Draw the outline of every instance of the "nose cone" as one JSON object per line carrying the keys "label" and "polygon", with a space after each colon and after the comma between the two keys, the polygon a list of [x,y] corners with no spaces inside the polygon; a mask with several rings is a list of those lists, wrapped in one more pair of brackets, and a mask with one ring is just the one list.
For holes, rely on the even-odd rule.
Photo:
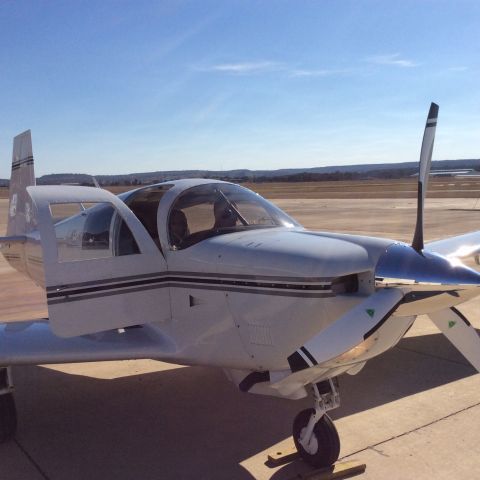
{"label": "nose cone", "polygon": [[480,274],[474,270],[437,254],[425,251],[419,253],[411,247],[405,244],[394,244],[388,248],[378,261],[375,274],[377,286],[392,287],[407,287],[411,291],[426,291],[430,290],[442,292],[453,290],[480,289]]}

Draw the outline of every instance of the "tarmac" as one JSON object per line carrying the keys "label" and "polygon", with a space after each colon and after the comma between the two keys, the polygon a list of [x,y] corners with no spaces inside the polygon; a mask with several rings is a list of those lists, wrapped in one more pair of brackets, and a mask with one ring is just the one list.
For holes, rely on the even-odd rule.
{"label": "tarmac", "polygon": [[[291,401],[241,393],[226,378],[221,370],[202,367],[181,367],[156,361],[133,361],[18,367],[14,368],[19,426],[15,439],[0,446],[0,480],[75,479],[227,479],[288,480],[311,469],[300,460],[271,469],[266,462],[268,453],[284,449],[291,444],[291,426],[294,416],[301,410],[311,406],[311,400]],[[359,479],[480,479],[480,376],[425,317],[419,317],[414,326],[396,347],[369,362],[356,376],[343,375],[340,379],[341,407],[332,412],[342,442],[341,459],[366,462],[367,470]],[[378,200],[281,199],[275,202],[311,229],[345,231],[408,240],[414,231],[415,205],[414,199]],[[0,321],[10,321],[46,316],[44,295],[40,289],[14,272],[2,259],[0,263]],[[426,223],[426,237],[433,239],[478,229],[480,216],[473,198],[429,200]],[[461,305],[460,309],[476,328],[480,328],[479,300]],[[0,199],[0,229],[4,229],[7,201]]]}

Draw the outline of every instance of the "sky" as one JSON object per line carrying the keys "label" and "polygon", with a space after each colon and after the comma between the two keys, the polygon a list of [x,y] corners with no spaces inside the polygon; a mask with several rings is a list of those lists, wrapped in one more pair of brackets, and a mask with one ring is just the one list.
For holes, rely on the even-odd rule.
{"label": "sky", "polygon": [[480,158],[480,1],[404,0],[397,2],[380,0],[146,1],[44,1],[0,0],[0,178],[9,178],[13,135],[31,128],[37,175],[64,172],[111,174],[163,170],[194,169],[230,170],[235,168],[268,169],[411,161],[417,161],[426,117],[431,100],[441,105],[433,159]]}

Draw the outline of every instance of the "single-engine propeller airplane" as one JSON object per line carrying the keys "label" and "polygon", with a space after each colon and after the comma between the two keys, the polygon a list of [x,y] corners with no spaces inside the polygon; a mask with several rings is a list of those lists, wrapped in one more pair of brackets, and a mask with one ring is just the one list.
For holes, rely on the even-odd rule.
{"label": "single-engine propeller airplane", "polygon": [[7,235],[0,239],[2,253],[11,266],[45,288],[49,318],[0,325],[0,440],[5,441],[15,433],[16,415],[10,366],[146,358],[187,365],[220,366],[241,391],[297,399],[312,391],[313,408],[300,412],[293,422],[293,438],[300,455],[313,466],[329,466],[338,459],[340,447],[339,435],[327,412],[339,406],[338,375],[358,373],[368,360],[395,346],[420,314],[426,314],[476,369],[480,371],[480,337],[455,306],[480,295],[480,274],[462,263],[462,259],[480,253],[480,231],[425,244],[423,236],[423,213],[439,106],[431,103],[420,153],[417,223],[411,245],[389,239],[309,231],[271,203],[246,188],[226,182],[201,179],[186,179],[142,187],[116,196],[102,188],[71,186],[36,186],[30,130],[14,138]]}

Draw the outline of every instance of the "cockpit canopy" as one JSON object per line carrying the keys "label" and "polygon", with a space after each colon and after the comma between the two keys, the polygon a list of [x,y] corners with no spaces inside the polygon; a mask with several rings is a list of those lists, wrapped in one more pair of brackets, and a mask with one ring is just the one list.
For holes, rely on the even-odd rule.
{"label": "cockpit canopy", "polygon": [[168,218],[169,243],[176,249],[184,249],[200,241],[213,236],[229,233],[254,229],[278,227],[294,227],[300,225],[282,211],[269,202],[253,192],[237,185],[225,183],[201,184],[191,188],[180,194],[171,207]]}
{"label": "cockpit canopy", "polygon": [[[197,184],[180,192],[176,198],[165,198],[165,194],[176,185],[170,183],[155,185],[120,195],[120,199],[124,201],[143,226],[161,252],[160,232],[167,232],[167,240],[171,248],[175,250],[184,249],[213,236],[255,229],[262,229],[276,227],[298,227],[298,223],[272,204],[257,194],[243,187],[223,182]],[[137,254],[141,252],[134,235],[114,206],[110,202],[87,203],[71,202],[73,203],[50,203],[51,216],[55,224],[55,233],[57,241],[57,257],[59,262],[67,262]],[[168,213],[167,218],[157,216],[162,204],[166,201],[165,209]],[[157,218],[160,218],[161,225],[157,225]]]}

